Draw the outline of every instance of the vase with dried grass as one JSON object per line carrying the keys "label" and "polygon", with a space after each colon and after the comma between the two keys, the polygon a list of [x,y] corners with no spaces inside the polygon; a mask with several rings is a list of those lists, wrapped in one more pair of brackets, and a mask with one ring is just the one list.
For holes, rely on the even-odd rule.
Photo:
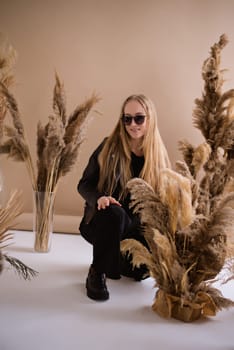
{"label": "vase with dried grass", "polygon": [[53,217],[54,205],[55,193],[47,192],[39,192],[35,191],[33,200],[34,206],[33,229],[35,237],[34,244],[34,250],[37,252],[48,252],[51,248],[53,228]]}
{"label": "vase with dried grass", "polygon": [[0,153],[4,153],[16,160],[20,161],[24,161],[28,170],[32,186],[34,197],[34,219],[35,241],[35,250],[44,252],[49,251],[49,245],[51,241],[51,237],[53,221],[53,213],[54,203],[59,181],[61,177],[66,175],[72,168],[76,161],[79,154],[81,144],[84,140],[87,127],[92,117],[89,113],[95,104],[99,101],[99,97],[95,94],[86,100],[75,109],[67,119],[66,112],[64,87],[56,73],[56,83],[54,88],[53,105],[54,114],[50,116],[48,122],[44,127],[39,121],[37,129],[37,176],[34,169],[33,162],[29,147],[26,139],[24,130],[17,104],[15,99],[4,84],[0,83],[0,94],[5,97],[7,108],[11,115],[13,120],[13,127],[5,126],[4,130],[8,140],[0,145]]}
{"label": "vase with dried grass", "polygon": [[[66,103],[64,87],[56,73],[53,97],[53,114],[49,116],[48,122],[44,127],[39,120],[37,128],[37,173],[35,170],[33,160],[27,140],[21,116],[19,111],[17,102],[12,93],[10,92],[6,77],[0,80],[0,110],[3,116],[0,120],[0,134],[7,137],[7,140],[3,142],[1,137],[0,150],[0,154],[6,154],[14,160],[24,162],[28,171],[34,197],[34,220],[35,242],[35,250],[44,252],[49,251],[53,221],[53,213],[54,203],[58,186],[59,180],[71,170],[79,155],[81,145],[85,138],[86,131],[92,116],[90,112],[93,107],[100,99],[94,92],[89,98],[75,108],[75,109],[68,117],[66,110]],[[13,126],[4,125],[3,120],[8,111],[12,118]],[[0,62],[4,61],[0,56]]]}

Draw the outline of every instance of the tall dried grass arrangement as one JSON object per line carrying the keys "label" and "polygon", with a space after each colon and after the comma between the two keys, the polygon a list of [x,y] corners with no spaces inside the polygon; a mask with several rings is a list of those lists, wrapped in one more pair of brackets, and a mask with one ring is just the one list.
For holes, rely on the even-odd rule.
{"label": "tall dried grass arrangement", "polygon": [[65,96],[64,87],[56,73],[56,81],[54,89],[53,102],[53,115],[49,116],[49,122],[43,127],[39,120],[37,131],[37,176],[34,166],[28,143],[26,138],[21,116],[15,99],[4,84],[0,83],[0,93],[6,100],[7,107],[12,117],[13,123],[13,127],[5,126],[5,135],[9,138],[0,147],[0,153],[4,153],[16,161],[23,161],[26,165],[34,193],[45,193],[36,197],[36,207],[38,211],[36,218],[36,225],[37,232],[35,245],[35,249],[39,251],[46,251],[48,243],[48,230],[49,226],[48,217],[54,202],[53,194],[56,193],[58,184],[61,177],[66,175],[72,168],[78,158],[80,147],[84,140],[87,127],[92,117],[89,113],[95,104],[99,101],[99,97],[95,94],[93,94],[73,111],[68,118],[66,112]]}
{"label": "tall dried grass arrangement", "polygon": [[5,206],[0,208],[0,274],[4,267],[4,261],[10,264],[18,274],[26,280],[28,280],[35,276],[36,276],[37,272],[23,263],[22,261],[16,258],[12,257],[7,254],[3,253],[3,251],[10,243],[14,235],[8,231],[15,220],[21,213],[22,208],[21,207],[21,193],[18,191],[14,191],[11,195]]}
{"label": "tall dried grass arrangement", "polygon": [[177,161],[176,166],[176,171],[165,170],[160,174],[161,186],[158,193],[141,179],[132,179],[128,184],[128,188],[131,194],[131,205],[134,211],[139,214],[144,228],[144,235],[150,248],[148,252],[140,243],[133,240],[126,240],[121,243],[121,250],[125,252],[130,251],[133,255],[133,265],[138,266],[143,263],[147,264],[151,275],[155,280],[158,288],[152,308],[156,312],[163,317],[172,317],[186,322],[190,322],[202,317],[213,316],[220,310],[234,305],[233,301],[224,297],[218,289],[213,287],[212,283],[220,276],[220,271],[227,267],[231,274],[228,279],[234,278],[233,271],[234,251],[233,247],[234,231],[234,185],[233,181],[234,169],[234,89],[222,93],[223,73],[220,69],[221,51],[228,42],[226,35],[221,35],[219,42],[211,46],[210,57],[203,63],[202,75],[205,84],[202,98],[195,100],[195,108],[193,114],[193,125],[200,130],[206,141],[197,147],[184,140],[179,143],[179,148],[182,153],[184,161]]}
{"label": "tall dried grass arrangement", "polygon": [[[28,172],[33,191],[36,193],[44,193],[44,196],[40,196],[41,202],[36,203],[38,210],[36,226],[38,231],[36,246],[38,250],[42,250],[46,249],[47,243],[47,229],[49,225],[47,218],[53,204],[51,193],[56,193],[59,180],[71,170],[77,159],[80,151],[80,147],[85,138],[87,127],[92,117],[90,111],[100,98],[94,93],[82,103],[68,116],[66,110],[66,102],[64,86],[56,73],[55,78],[56,79],[53,95],[53,113],[49,118],[48,122],[44,127],[39,120],[37,127],[37,170],[36,172],[26,135],[22,119],[16,99],[10,91],[9,86],[4,79],[0,81],[0,98],[4,103],[3,113],[5,118],[6,111],[8,111],[12,118],[12,126],[4,125],[2,133],[7,138],[6,141],[1,140],[0,147],[0,154],[4,154],[16,161],[24,161]],[[2,59],[0,55],[0,64]]]}

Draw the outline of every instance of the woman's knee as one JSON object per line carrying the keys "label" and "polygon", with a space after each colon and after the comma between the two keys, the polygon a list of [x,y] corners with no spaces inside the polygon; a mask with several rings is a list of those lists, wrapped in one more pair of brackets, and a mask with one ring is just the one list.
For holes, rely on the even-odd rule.
{"label": "woman's knee", "polygon": [[127,214],[123,208],[117,205],[111,204],[110,206],[105,209],[101,209],[97,214],[96,213],[98,221],[101,220],[104,224],[109,225],[113,227],[119,227],[117,228],[127,225],[125,224],[129,224],[130,219]]}

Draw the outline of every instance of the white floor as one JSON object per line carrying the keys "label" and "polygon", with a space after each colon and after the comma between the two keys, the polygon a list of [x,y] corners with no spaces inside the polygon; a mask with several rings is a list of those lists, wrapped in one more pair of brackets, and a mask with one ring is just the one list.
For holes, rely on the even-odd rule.
{"label": "white floor", "polygon": [[[6,267],[0,276],[0,350],[84,350],[88,349],[117,350],[133,349],[182,350],[234,350],[234,308],[219,312],[216,317],[188,324],[173,319],[165,320],[152,311],[151,307],[155,292],[153,279],[148,279],[141,282],[135,282],[123,277],[118,281],[108,280],[108,286],[110,293],[110,300],[106,302],[95,302],[86,297],[84,284],[91,258],[91,246],[79,236],[74,235],[54,234],[50,253],[34,253],[33,248],[33,233],[24,231],[16,231],[14,235],[14,244],[7,248],[8,254],[20,259],[26,264],[38,271],[39,275],[31,281],[25,281],[17,276],[13,270]],[[224,296],[234,299],[234,281],[220,287]]]}

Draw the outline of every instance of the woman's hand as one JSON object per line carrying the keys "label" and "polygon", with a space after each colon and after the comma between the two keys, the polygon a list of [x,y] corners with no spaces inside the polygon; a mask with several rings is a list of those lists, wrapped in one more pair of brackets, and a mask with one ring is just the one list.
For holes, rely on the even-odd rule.
{"label": "woman's hand", "polygon": [[122,205],[114,198],[110,196],[103,196],[101,197],[97,200],[98,210],[103,209],[104,209],[110,205],[110,204],[114,204],[120,206]]}

